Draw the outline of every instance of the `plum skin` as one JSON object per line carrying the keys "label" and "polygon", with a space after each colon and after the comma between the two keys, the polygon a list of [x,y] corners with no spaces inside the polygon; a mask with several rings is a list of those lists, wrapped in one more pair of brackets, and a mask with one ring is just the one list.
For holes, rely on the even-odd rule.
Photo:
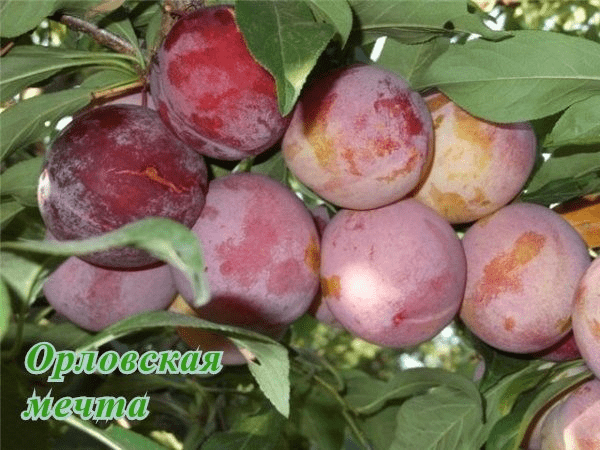
{"label": "plum skin", "polygon": [[176,293],[174,281],[168,266],[164,265],[147,269],[131,270],[118,270],[106,269],[89,264],[76,257],[70,257],[55,270],[45,282],[43,289],[46,298],[56,311],[82,328],[92,331],[99,331],[127,317],[146,311],[167,309]]}
{"label": "plum skin", "polygon": [[540,450],[580,450],[597,449],[600,445],[600,379],[594,378],[567,395],[563,400],[551,409],[542,423],[540,431]]}
{"label": "plum skin", "polygon": [[594,373],[596,377],[600,377],[600,258],[597,257],[591,264],[582,277],[579,283],[574,304],[572,320],[574,337],[578,347],[586,364]]}
{"label": "plum skin", "polygon": [[309,85],[300,97],[282,141],[282,151],[286,164],[298,179],[323,198],[345,209],[372,209],[397,201],[409,193],[419,182],[430,160],[433,135],[431,116],[421,96],[410,88],[407,82],[393,73],[377,66],[357,64],[330,72]]}
{"label": "plum skin", "polygon": [[[284,185],[263,175],[248,173],[235,173],[211,180],[202,214],[192,229],[202,243],[206,265],[206,274],[211,296],[209,303],[195,310],[200,317],[214,322],[238,326],[269,335],[278,332],[306,312],[318,289],[319,239],[315,224],[309,211],[295,194]],[[178,270],[172,269],[178,291],[187,302],[193,305],[193,294],[189,283]]]}
{"label": "plum skin", "polygon": [[[38,203],[46,227],[59,240],[82,239],[99,235],[144,218],[152,216],[169,218],[191,227],[199,216],[204,203],[207,186],[207,169],[203,158],[180,141],[165,127],[155,111],[140,106],[128,105],[108,105],[90,110],[76,117],[59,135],[46,155],[38,187]],[[122,248],[88,255],[81,258],[91,263],[110,268],[139,268],[155,263],[156,259],[144,251],[131,248]]]}
{"label": "plum skin", "polygon": [[282,136],[289,122],[289,118],[283,117],[278,109],[275,81],[269,72],[259,65],[249,51],[235,21],[234,8],[227,6],[215,6],[197,10],[179,19],[170,30],[158,52],[150,73],[151,93],[161,117],[177,136],[201,154],[223,160],[234,160],[256,155],[273,146]]}
{"label": "plum skin", "polygon": [[453,224],[471,222],[492,213],[508,203],[520,192],[533,169],[536,158],[537,138],[530,123],[524,122],[505,124],[493,123],[470,115],[442,93],[436,92],[425,97],[425,101],[432,115],[434,130],[434,143],[433,160],[428,173],[413,196],[434,209]]}
{"label": "plum skin", "polygon": [[467,286],[459,317],[473,333],[494,348],[515,353],[535,353],[545,350],[565,337],[571,328],[571,315],[576,287],[579,279],[591,262],[585,243],[576,231],[557,213],[541,205],[525,203],[515,203],[502,208],[491,215],[479,220],[468,229],[462,240],[467,260]]}
{"label": "plum skin", "polygon": [[331,312],[341,325],[356,336],[375,344],[387,347],[407,348],[431,339],[453,320],[459,310],[464,291],[466,274],[466,261],[460,241],[449,224],[434,211],[413,199],[406,199],[380,208],[363,211],[341,210],[333,218],[325,230],[322,241],[321,262],[321,273],[323,296]]}

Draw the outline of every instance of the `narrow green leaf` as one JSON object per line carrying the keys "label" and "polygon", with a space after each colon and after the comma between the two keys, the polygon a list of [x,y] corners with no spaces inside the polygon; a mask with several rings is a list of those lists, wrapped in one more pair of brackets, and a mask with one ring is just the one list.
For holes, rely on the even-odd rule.
{"label": "narrow green leaf", "polygon": [[64,420],[66,423],[84,432],[102,443],[110,449],[117,450],[137,450],[141,449],[154,450],[165,450],[165,448],[152,440],[142,435],[115,425],[110,425],[105,429],[98,428],[89,421],[84,421],[73,415]]}
{"label": "narrow green leaf", "polygon": [[81,255],[116,247],[130,246],[145,250],[183,272],[191,283],[195,294],[195,305],[199,307],[209,301],[209,291],[204,270],[204,262],[201,248],[197,237],[185,226],[177,222],[163,218],[147,218],[125,226],[117,230],[95,237],[82,240],[64,241],[27,241],[2,243],[2,249],[19,250],[63,256]]}
{"label": "narrow green leaf", "polygon": [[564,179],[570,180],[582,177],[591,173],[596,173],[600,174],[600,148],[595,149],[590,147],[587,152],[582,152],[570,154],[563,156],[564,150],[558,151],[551,155],[549,159],[545,161],[534,175],[526,187],[526,193],[532,193],[538,191],[551,182]]}
{"label": "narrow green leaf", "polygon": [[580,145],[595,144],[600,146],[600,93],[580,102],[575,103],[568,108],[556,123],[550,134],[546,136],[544,143],[545,147],[556,147],[568,145]]}
{"label": "narrow green leaf", "polygon": [[8,200],[10,201],[2,201],[0,208],[0,227],[3,228],[9,224],[17,215],[26,208],[20,202]]}
{"label": "narrow green leaf", "polygon": [[67,116],[82,108],[91,101],[90,91],[85,89],[72,89],[64,91],[37,96],[20,102],[4,111],[1,116],[0,131],[0,157],[4,159],[20,148],[37,141],[41,136],[46,135],[50,132],[50,127],[55,125],[60,118]]}
{"label": "narrow green leaf", "polygon": [[100,23],[100,27],[105,20],[111,21],[105,27],[106,30],[115,34],[121,37],[130,43],[136,49],[136,57],[140,65],[144,68],[145,62],[139,44],[139,42],[132,24],[127,16],[119,10],[111,14]]}
{"label": "narrow green leaf", "polygon": [[426,394],[413,397],[403,403],[398,412],[395,439],[390,448],[404,449],[415,448],[426,450],[445,450],[468,449],[476,448],[473,444],[473,440],[483,425],[483,413],[481,403],[464,393],[445,386],[441,386],[433,389]]}
{"label": "narrow green leaf", "polygon": [[493,31],[483,24],[483,17],[478,13],[470,13],[467,6],[469,2],[462,0],[384,0],[375,2],[367,0],[349,0],[358,22],[357,25],[369,39],[373,36],[388,36],[409,44],[421,43],[440,36],[451,36],[457,34],[478,34],[487,39],[502,39],[511,33]]}
{"label": "narrow green leaf", "polygon": [[478,399],[480,395],[474,383],[464,376],[441,369],[425,368],[418,368],[405,370],[396,374],[386,383],[382,383],[375,380],[371,381],[365,380],[367,384],[366,389],[361,389],[361,395],[357,396],[354,392],[356,383],[360,378],[348,380],[348,395],[346,399],[356,412],[360,414],[371,414],[381,409],[389,401],[408,397],[424,393],[430,388],[438,386],[447,386],[465,393],[474,399]]}
{"label": "narrow green leaf", "polygon": [[11,98],[25,88],[48,78],[64,70],[72,70],[83,67],[96,66],[110,68],[124,72],[131,75],[135,75],[133,64],[137,63],[136,59],[131,56],[108,52],[93,52],[61,49],[50,47],[32,46],[18,46],[11,50],[9,54],[2,59],[0,82],[1,101],[5,101]]}
{"label": "narrow green leaf", "polygon": [[528,191],[520,196],[520,200],[525,201],[542,204],[547,206],[556,203],[560,203],[577,197],[600,192],[600,171],[595,171],[576,178],[565,178],[551,181],[536,191]]}
{"label": "narrow green leaf", "polygon": [[316,17],[325,21],[333,25],[340,37],[342,47],[345,46],[352,29],[353,21],[352,9],[350,7],[347,0],[308,0],[308,3]]}
{"label": "narrow green leaf", "polygon": [[413,87],[421,84],[421,78],[424,73],[432,62],[446,50],[450,44],[448,40],[442,39],[433,40],[418,44],[404,44],[392,39],[387,39],[384,46],[381,54],[376,64],[393,71],[408,81],[412,88]]}
{"label": "narrow green leaf", "polygon": [[0,36],[4,38],[13,38],[25,33],[37,27],[43,19],[52,14],[55,10],[58,0],[52,0],[27,1],[19,0],[3,0],[0,4]]}
{"label": "narrow green leaf", "polygon": [[7,332],[12,314],[12,309],[9,291],[8,288],[2,279],[0,279],[0,341],[3,339]]}
{"label": "narrow green leaf", "polygon": [[8,168],[0,177],[0,182],[2,195],[7,195],[12,197],[20,203],[25,206],[37,207],[37,188],[40,171],[43,161],[43,157],[35,157],[30,159],[22,161]]}
{"label": "narrow green leaf", "polygon": [[[486,450],[518,450],[532,420],[544,407],[577,384],[594,376],[587,368],[576,374],[568,376],[549,383],[542,384],[520,396],[512,411],[499,421],[492,429],[486,444]],[[582,362],[563,364],[553,371],[555,375],[567,372],[577,365],[584,367]]]}
{"label": "narrow green leaf", "polygon": [[275,407],[280,414],[288,419],[290,412],[290,402],[289,359],[287,349],[282,346],[275,346],[269,343],[249,341],[231,337],[231,340],[240,348],[246,348],[257,357],[258,363],[254,361],[249,361],[248,366],[250,371],[256,380],[262,391]]}
{"label": "narrow green leaf", "polygon": [[287,115],[293,108],[308,75],[314,67],[320,55],[335,33],[334,27],[330,24],[316,22],[309,7],[303,2],[295,1],[283,2],[275,0],[266,1],[242,0],[236,2],[236,20],[245,38],[250,50],[254,57],[275,77],[280,110],[283,115]]}
{"label": "narrow green leaf", "polygon": [[421,78],[416,88],[437,87],[454,101],[473,115],[497,122],[515,122],[541,118],[558,112],[578,102],[600,93],[600,44],[583,38],[545,31],[522,30],[515,31],[513,37],[496,42],[477,39],[461,44],[451,45],[443,54],[436,58]]}

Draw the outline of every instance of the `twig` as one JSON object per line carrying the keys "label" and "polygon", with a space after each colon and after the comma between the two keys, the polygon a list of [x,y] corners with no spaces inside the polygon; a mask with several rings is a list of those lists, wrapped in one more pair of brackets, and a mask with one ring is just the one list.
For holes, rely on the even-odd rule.
{"label": "twig", "polygon": [[117,35],[100,28],[93,24],[84,20],[71,16],[63,14],[59,16],[58,21],[73,30],[83,32],[89,35],[97,42],[117,52],[135,57],[137,57],[137,50],[131,43]]}
{"label": "twig", "polygon": [[14,46],[14,41],[9,41],[5,46],[1,48],[0,52],[0,56],[3,56],[11,50]]}

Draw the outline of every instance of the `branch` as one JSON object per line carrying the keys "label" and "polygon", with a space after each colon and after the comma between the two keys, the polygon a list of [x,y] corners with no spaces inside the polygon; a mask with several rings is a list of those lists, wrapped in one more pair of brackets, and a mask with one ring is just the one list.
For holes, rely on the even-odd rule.
{"label": "branch", "polygon": [[83,32],[89,35],[97,42],[119,53],[125,54],[136,57],[137,55],[137,49],[129,42],[117,35],[100,28],[93,24],[84,20],[71,16],[63,14],[59,16],[58,21],[73,30]]}

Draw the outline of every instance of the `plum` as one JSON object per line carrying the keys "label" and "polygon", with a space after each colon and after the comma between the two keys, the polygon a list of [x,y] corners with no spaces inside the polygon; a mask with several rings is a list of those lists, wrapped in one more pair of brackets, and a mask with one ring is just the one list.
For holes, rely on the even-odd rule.
{"label": "plum", "polygon": [[[70,257],[55,270],[44,283],[43,292],[48,302],[57,312],[82,328],[93,331],[99,331],[112,324],[127,317],[146,311],[166,309],[172,301],[176,293],[174,281],[168,266],[164,265],[146,269],[130,270],[121,270],[107,269],[92,265],[76,257]],[[47,239],[52,240],[52,236],[47,234]]]}
{"label": "plum", "polygon": [[[180,338],[192,349],[198,349],[202,351],[222,351],[223,355],[221,361],[222,365],[237,365],[246,364],[248,360],[252,360],[255,356],[246,349],[240,349],[230,340],[224,336],[219,334],[192,327],[177,327],[176,331]],[[169,310],[177,313],[194,317],[202,318],[181,296],[177,296],[169,308]],[[275,331],[274,338],[281,338],[281,333]]]}
{"label": "plum", "polygon": [[163,120],[182,140],[204,155],[223,160],[234,160],[256,155],[273,146],[282,136],[290,120],[279,113],[274,78],[252,56],[236,23],[234,9],[229,6],[214,6],[197,10],[180,18],[169,32],[158,52],[150,73],[151,94]]}
{"label": "plum", "polygon": [[464,234],[463,244],[467,260],[467,282],[465,296],[460,313],[461,319],[472,332],[491,346],[501,350],[517,353],[533,353],[545,350],[565,337],[571,328],[571,314],[575,292],[579,279],[590,263],[590,257],[585,243],[574,228],[558,214],[550,209],[540,205],[527,203],[513,203],[474,223]]}
{"label": "plum", "polygon": [[298,179],[323,198],[343,208],[360,210],[376,208],[399,200],[411,191],[420,180],[429,162],[433,139],[431,116],[421,96],[410,88],[407,82],[392,72],[376,66],[359,64],[333,71],[319,78],[302,93],[282,142],[282,152],[287,166]]}
{"label": "plum", "polygon": [[[38,187],[38,203],[46,227],[59,240],[80,239],[96,236],[149,216],[165,217],[191,227],[199,216],[204,204],[207,185],[207,169],[202,157],[176,138],[164,125],[155,111],[140,106],[128,105],[109,105],[92,109],[78,116],[61,132],[46,155]],[[146,266],[156,262],[155,258],[140,249],[122,248],[93,254],[82,257],[88,262],[110,268],[130,268]]]}
{"label": "plum", "polygon": [[600,448],[600,380],[596,378],[585,383],[569,394],[550,410],[542,423],[540,431],[540,450],[592,450]]}
{"label": "plum", "polygon": [[575,360],[582,357],[575,340],[573,332],[571,331],[562,339],[557,343],[547,349],[533,355],[534,357],[549,361],[558,362]]}
{"label": "plum", "polygon": [[434,151],[430,171],[414,194],[415,198],[434,209],[453,224],[471,222],[491,213],[510,202],[521,190],[533,169],[536,158],[536,137],[531,125],[526,122],[503,124],[494,123],[480,119],[469,114],[441,93],[437,92],[424,97],[432,116],[434,129]]}
{"label": "plum", "polygon": [[[319,239],[314,221],[309,211],[295,194],[284,185],[266,176],[252,173],[235,173],[214,179],[210,182],[205,206],[200,217],[192,229],[202,242],[206,264],[206,272],[210,293],[209,303],[195,310],[201,317],[214,322],[238,326],[269,335],[292,322],[305,313],[317,291],[319,282]],[[177,288],[184,299],[193,305],[193,294],[189,283],[178,270],[173,269]]]}
{"label": "plum", "polygon": [[322,239],[321,272],[323,296],[332,313],[342,326],[358,337],[381,346],[402,348],[414,346],[432,338],[453,320],[459,309],[465,288],[466,268],[465,256],[459,240],[449,223],[431,209],[412,199],[405,199],[377,209],[359,211],[341,209],[328,224]]}
{"label": "plum", "polygon": [[597,377],[600,377],[600,257],[597,257],[592,263],[586,271],[579,282],[573,310],[572,323],[575,340],[584,360],[590,369],[594,372]]}

